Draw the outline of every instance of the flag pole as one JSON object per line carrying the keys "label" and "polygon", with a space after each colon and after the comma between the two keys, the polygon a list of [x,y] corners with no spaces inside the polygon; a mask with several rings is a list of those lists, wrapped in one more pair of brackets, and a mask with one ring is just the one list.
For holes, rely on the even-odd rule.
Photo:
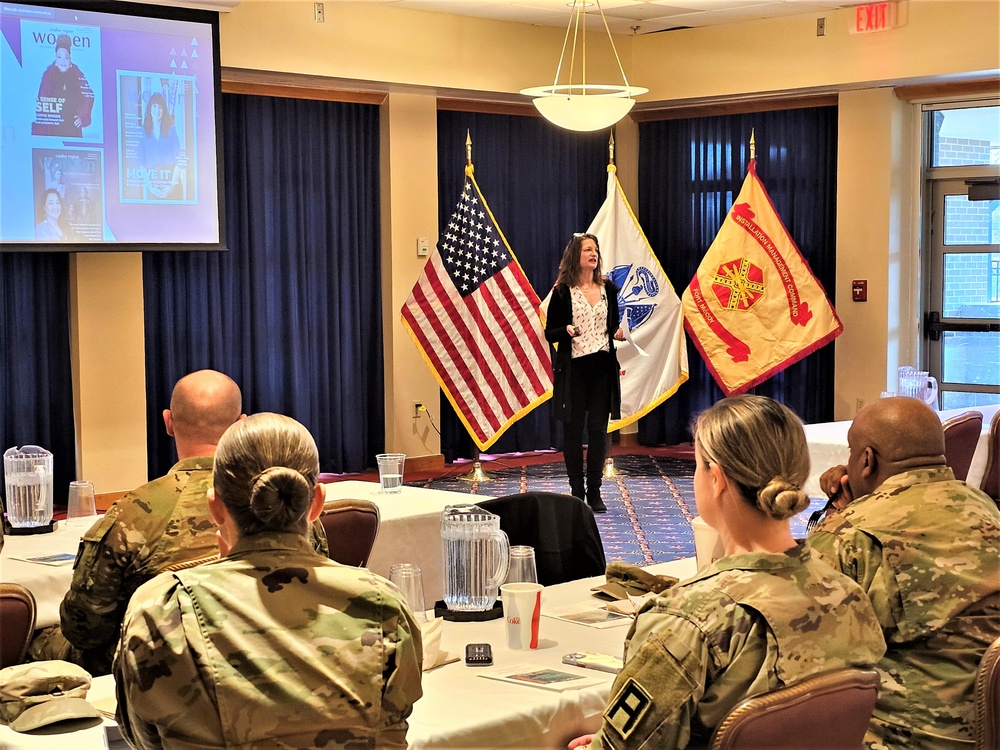
{"label": "flag pole", "polygon": [[756,156],[755,135],[754,130],[752,127],[749,145],[750,147],[750,161],[756,161]]}
{"label": "flag pole", "polygon": [[[605,478],[612,479],[622,474],[616,467],[611,452],[613,445],[610,433],[606,433],[606,439],[605,454],[607,457],[601,474]],[[609,135],[608,154],[609,152],[609,171],[616,171],[614,151],[615,151],[614,133],[613,128]]]}
{"label": "flag pole", "polygon": [[[480,452],[478,446],[474,448],[473,457],[473,465],[470,471],[460,477],[461,481],[464,481],[476,484],[495,481],[494,477],[483,470],[480,458]],[[471,130],[467,130],[467,136],[465,141],[467,162],[466,171],[468,173],[473,170]]]}

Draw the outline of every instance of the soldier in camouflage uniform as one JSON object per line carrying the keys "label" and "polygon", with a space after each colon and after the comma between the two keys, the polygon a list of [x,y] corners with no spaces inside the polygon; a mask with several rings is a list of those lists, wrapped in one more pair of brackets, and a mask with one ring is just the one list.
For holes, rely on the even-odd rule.
{"label": "soldier in camouflage uniform", "polygon": [[206,370],[192,373],[179,380],[172,393],[170,408],[162,412],[167,431],[175,440],[179,461],[167,474],[140,487],[118,500],[83,537],[77,555],[71,588],[61,605],[61,625],[43,629],[32,643],[28,657],[34,660],[61,659],[79,664],[94,674],[109,674],[126,606],[136,588],[165,569],[217,557],[216,525],[209,515],[206,498],[216,444],[227,427],[241,417],[241,393],[236,383],[222,373]]}
{"label": "soldier in camouflage uniform", "polygon": [[917,399],[893,398],[878,401],[859,412],[849,432],[850,459],[847,466],[834,467],[823,474],[820,485],[841,509],[826,517],[809,536],[810,548],[860,583],[872,601],[889,647],[878,667],[883,681],[866,744],[870,748],[946,750],[972,747],[974,718],[973,692],[976,669],[988,645],[1000,634],[1000,512],[989,496],[958,481],[945,463],[942,425],[937,415]]}
{"label": "soldier in camouflage uniform", "polygon": [[290,418],[260,413],[233,426],[222,439],[216,456],[214,489],[209,496],[210,510],[219,525],[223,558],[195,568],[165,573],[138,589],[128,609],[115,668],[121,731],[135,748],[404,748],[411,706],[421,695],[421,645],[419,627],[394,585],[367,570],[341,565],[313,551],[306,537],[307,519],[315,519],[322,510],[323,497],[314,484],[319,466],[315,445],[305,428]]}
{"label": "soldier in camouflage uniform", "polygon": [[787,519],[807,507],[810,500],[800,489],[809,472],[808,452],[801,423],[789,409],[761,396],[742,396],[721,401],[700,416],[696,428],[695,495],[700,516],[720,533],[727,556],[702,569],[698,575],[650,599],[639,612],[626,641],[624,669],[617,675],[599,733],[576,738],[569,748],[654,748],[661,750],[707,744],[719,723],[742,699],[787,685],[823,671],[848,667],[872,667],[884,653],[885,645],[872,607],[857,584],[814,557],[792,538]]}

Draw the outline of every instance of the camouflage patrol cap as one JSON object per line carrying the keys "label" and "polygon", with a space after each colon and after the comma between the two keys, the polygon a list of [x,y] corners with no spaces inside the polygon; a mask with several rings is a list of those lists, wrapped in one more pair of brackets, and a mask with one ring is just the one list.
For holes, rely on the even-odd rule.
{"label": "camouflage patrol cap", "polygon": [[65,661],[51,660],[13,666],[0,670],[0,715],[14,731],[23,732],[70,719],[100,718],[100,713],[84,699],[91,685],[91,675],[81,667]]}
{"label": "camouflage patrol cap", "polygon": [[644,570],[638,566],[620,561],[612,561],[606,565],[606,583],[591,590],[615,599],[622,600],[627,599],[629,595],[636,596],[648,593],[659,593],[676,584],[679,580],[675,577],[654,574]]}

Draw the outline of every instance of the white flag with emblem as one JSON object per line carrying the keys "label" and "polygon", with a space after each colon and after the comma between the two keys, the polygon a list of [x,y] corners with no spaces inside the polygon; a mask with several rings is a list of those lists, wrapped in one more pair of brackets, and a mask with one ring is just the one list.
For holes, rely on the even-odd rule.
{"label": "white flag with emblem", "polygon": [[621,420],[611,420],[609,431],[617,430],[639,419],[674,394],[688,378],[688,363],[681,302],[651,248],[625,196],[612,163],[608,168],[607,198],[587,231],[598,237],[604,272],[620,289],[618,303],[623,329],[627,329],[626,342],[618,342],[616,349],[621,371]]}

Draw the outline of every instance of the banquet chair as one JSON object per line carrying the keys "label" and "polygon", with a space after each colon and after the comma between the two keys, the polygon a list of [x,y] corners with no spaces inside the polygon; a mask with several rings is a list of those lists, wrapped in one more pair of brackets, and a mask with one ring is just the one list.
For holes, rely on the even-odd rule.
{"label": "banquet chair", "polygon": [[330,559],[355,567],[364,567],[367,563],[378,534],[380,523],[379,507],[371,501],[359,499],[328,500],[319,519],[326,533]]}
{"label": "banquet chair", "polygon": [[18,584],[2,583],[0,587],[0,630],[2,634],[0,641],[0,669],[22,663],[27,652],[28,646],[34,632],[36,619],[36,605],[34,597],[28,589]]}
{"label": "banquet chair", "polygon": [[479,502],[480,507],[500,517],[500,527],[507,535],[511,545],[528,545],[535,549],[538,582],[546,586],[606,573],[606,559],[599,531],[592,510],[585,502],[571,495],[545,492],[530,492],[500,497]]}
{"label": "banquet chair", "polygon": [[975,713],[975,750],[994,750],[1000,746],[1000,638],[997,638],[986,650],[978,668],[974,691]]}
{"label": "banquet chair", "polygon": [[980,488],[1000,505],[1000,410],[993,417],[989,428],[987,462]]}
{"label": "banquet chair", "polygon": [[982,414],[977,411],[970,411],[949,419],[943,423],[943,428],[945,440],[945,456],[947,465],[951,467],[957,480],[964,482],[967,477],[982,429]]}
{"label": "banquet chair", "polygon": [[818,737],[822,738],[823,748],[860,750],[877,699],[880,677],[875,670],[850,668],[820,673],[784,687],[744,700],[729,713],[716,729],[709,750],[790,750],[814,746]]}

